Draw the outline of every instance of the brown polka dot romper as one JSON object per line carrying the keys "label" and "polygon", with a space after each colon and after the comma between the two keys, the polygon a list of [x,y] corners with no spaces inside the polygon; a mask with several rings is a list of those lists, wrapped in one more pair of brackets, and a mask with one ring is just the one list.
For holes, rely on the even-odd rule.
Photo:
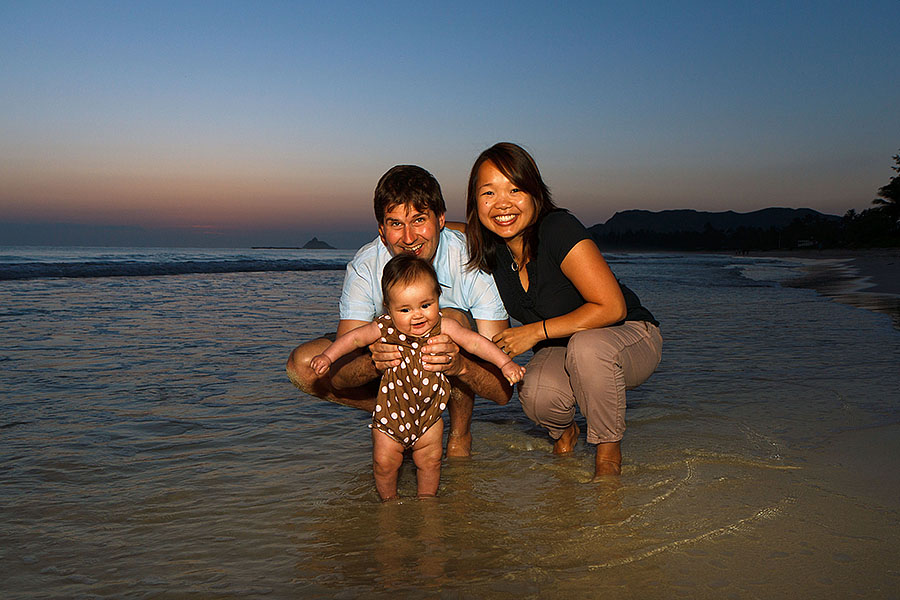
{"label": "brown polka dot romper", "polygon": [[396,330],[389,315],[383,315],[376,320],[382,336],[380,341],[398,345],[401,355],[401,364],[388,370],[383,374],[374,412],[372,426],[393,438],[407,448],[413,446],[418,438],[440,419],[450,395],[450,385],[443,373],[428,372],[422,369],[421,346],[427,338],[440,334],[440,319],[432,329],[420,337],[408,336]]}

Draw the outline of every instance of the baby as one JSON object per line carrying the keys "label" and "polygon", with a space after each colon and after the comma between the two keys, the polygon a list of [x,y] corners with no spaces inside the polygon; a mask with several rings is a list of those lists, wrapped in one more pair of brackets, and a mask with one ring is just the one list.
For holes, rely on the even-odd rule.
{"label": "baby", "polygon": [[450,319],[442,321],[437,302],[441,292],[434,269],[428,261],[401,253],[385,265],[382,277],[382,289],[386,314],[337,338],[325,351],[311,360],[310,365],[318,376],[325,374],[335,360],[359,348],[366,347],[377,341],[399,345],[401,364],[388,370],[383,374],[373,414],[373,469],[377,490],[382,500],[397,498],[397,480],[405,449],[410,447],[417,470],[417,490],[419,498],[435,496],[438,490],[443,446],[443,422],[441,415],[450,396],[450,385],[443,373],[422,370],[421,349],[427,338],[444,333],[462,348],[498,366],[511,385],[522,379],[525,369],[515,363],[490,340]]}

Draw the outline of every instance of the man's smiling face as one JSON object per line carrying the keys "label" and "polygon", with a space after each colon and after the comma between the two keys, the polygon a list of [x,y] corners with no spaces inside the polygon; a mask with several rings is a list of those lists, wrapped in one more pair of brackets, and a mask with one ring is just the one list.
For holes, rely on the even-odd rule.
{"label": "man's smiling face", "polygon": [[431,210],[420,211],[411,204],[397,204],[385,212],[384,221],[379,227],[379,233],[383,242],[393,256],[403,253],[410,254],[432,262],[438,246],[440,232],[444,225],[444,215],[438,216]]}

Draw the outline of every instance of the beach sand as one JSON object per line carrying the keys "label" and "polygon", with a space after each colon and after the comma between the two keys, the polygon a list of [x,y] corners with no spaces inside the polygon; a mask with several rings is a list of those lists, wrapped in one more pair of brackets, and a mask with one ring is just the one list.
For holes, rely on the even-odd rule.
{"label": "beach sand", "polygon": [[891,315],[895,327],[900,329],[900,249],[883,249],[835,250],[803,250],[762,252],[752,253],[750,256],[790,259],[803,263],[803,274],[793,279],[783,282],[784,286],[812,289],[825,296],[850,305]]}
{"label": "beach sand", "polygon": [[[900,329],[900,249],[866,249],[862,250],[844,250],[780,251],[753,255],[803,261],[803,274],[782,284],[788,287],[812,289],[825,296],[840,302],[861,308],[889,314],[896,329]],[[848,431],[837,434],[809,466],[820,461],[819,466],[827,473],[825,489],[834,497],[856,498],[860,504],[873,503],[892,507],[900,495],[900,475],[894,467],[894,459],[900,451],[900,425],[893,424],[864,430]]]}
{"label": "beach sand", "polygon": [[[532,424],[515,399],[504,407],[477,400],[472,427],[475,444],[472,460],[445,461],[438,500],[381,505],[372,484],[370,416],[299,394],[285,377],[284,360],[296,343],[329,331],[336,319],[343,271],[197,273],[172,276],[49,278],[7,282],[0,287],[4,326],[0,463],[0,599],[148,597],[385,598],[891,598],[900,587],[900,477],[892,462],[900,447],[900,332],[884,314],[855,308],[806,289],[783,288],[778,281],[819,271],[821,281],[843,280],[831,294],[863,287],[862,254],[745,259],[699,254],[615,256],[611,266],[663,323],[664,359],[651,379],[630,393],[623,477],[593,484],[593,448],[581,438],[571,455],[554,456],[547,433]],[[400,476],[401,497],[415,495],[415,470],[408,460]]]}
{"label": "beach sand", "polygon": [[[849,287],[844,285],[842,291],[862,291],[869,293],[900,295],[900,248],[886,248],[884,249],[834,250],[783,250],[751,253],[750,256],[794,259],[810,262],[808,269],[810,273],[794,282],[795,287],[809,287],[815,289],[827,285],[829,278],[824,276],[830,270],[836,277],[836,283],[852,282]],[[823,275],[816,278],[817,273]]]}

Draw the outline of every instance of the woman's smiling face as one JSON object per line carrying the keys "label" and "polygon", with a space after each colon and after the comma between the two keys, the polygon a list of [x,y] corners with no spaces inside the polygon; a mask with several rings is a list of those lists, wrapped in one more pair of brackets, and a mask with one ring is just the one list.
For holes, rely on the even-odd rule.
{"label": "woman's smiling face", "polygon": [[480,221],[486,228],[508,242],[521,235],[528,226],[532,224],[536,212],[532,196],[512,182],[490,161],[486,161],[479,167],[476,178],[477,212]]}

